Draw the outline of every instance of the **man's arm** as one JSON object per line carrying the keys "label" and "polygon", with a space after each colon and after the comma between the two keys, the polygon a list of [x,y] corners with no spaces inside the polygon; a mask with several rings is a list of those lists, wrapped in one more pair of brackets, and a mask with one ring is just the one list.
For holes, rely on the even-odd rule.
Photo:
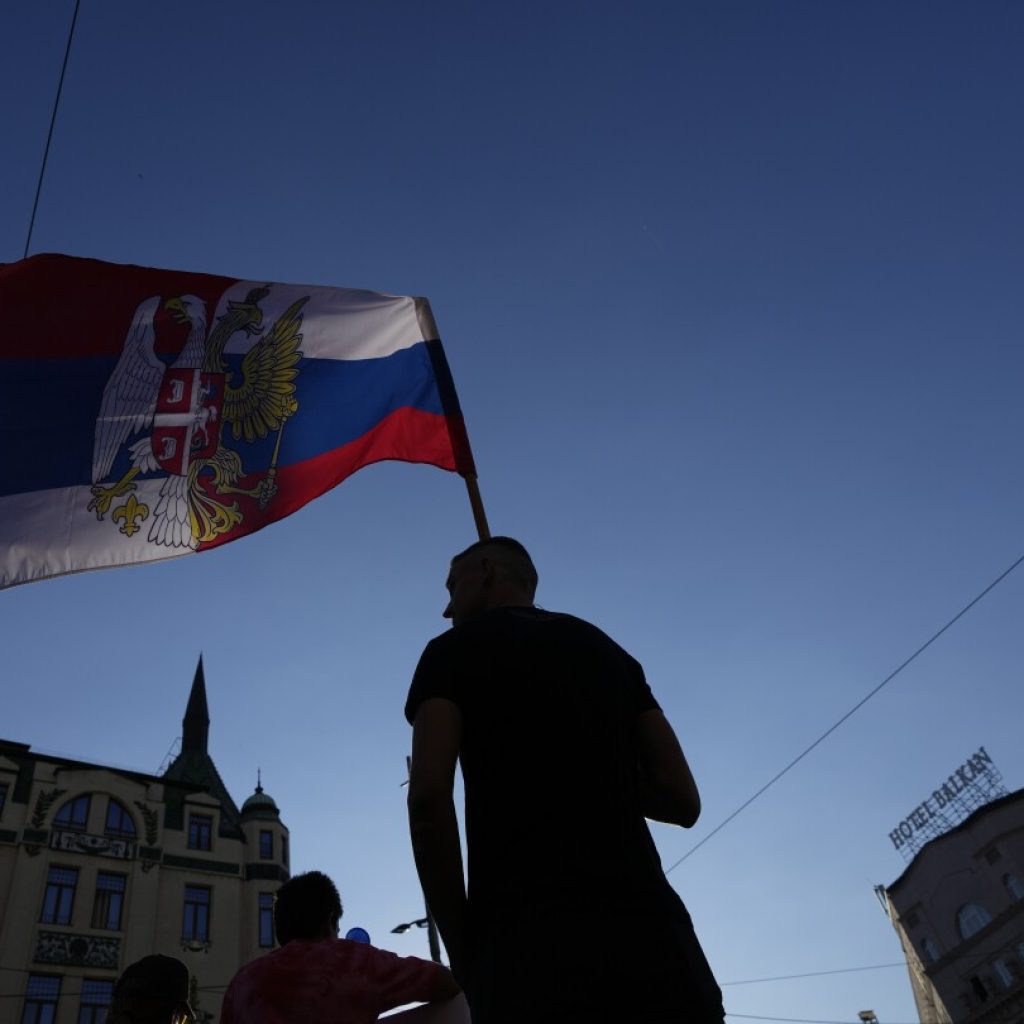
{"label": "man's arm", "polygon": [[452,972],[442,965],[438,965],[438,972],[427,1000],[428,1002],[443,1001],[453,998],[460,993],[461,989]]}
{"label": "man's arm", "polygon": [[462,717],[457,705],[443,698],[429,698],[420,705],[413,724],[413,740],[408,799],[410,830],[415,860],[429,911],[436,921],[457,977],[465,981],[467,903],[460,841],[453,797],[454,775],[461,741]]}
{"label": "man's arm", "polygon": [[697,821],[701,809],[699,793],[676,734],[660,710],[655,709],[641,713],[636,720],[636,725],[640,775],[641,808],[645,816],[653,820],[690,827]]}

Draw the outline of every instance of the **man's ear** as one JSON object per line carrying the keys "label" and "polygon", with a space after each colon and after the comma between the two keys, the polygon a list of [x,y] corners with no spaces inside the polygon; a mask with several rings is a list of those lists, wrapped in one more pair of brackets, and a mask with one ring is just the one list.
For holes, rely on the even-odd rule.
{"label": "man's ear", "polygon": [[497,573],[497,566],[493,559],[483,556],[480,561],[481,570],[483,575],[483,587],[491,587],[495,581]]}

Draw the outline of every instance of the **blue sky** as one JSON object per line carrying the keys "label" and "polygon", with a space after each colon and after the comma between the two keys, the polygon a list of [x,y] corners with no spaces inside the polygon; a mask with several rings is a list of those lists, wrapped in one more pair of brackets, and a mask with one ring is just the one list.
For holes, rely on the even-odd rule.
{"label": "blue sky", "polygon": [[[1022,553],[1022,227],[1024,10],[1017,3],[815,2],[420,4],[177,4],[171,16],[147,5],[83,0],[31,249],[277,281],[429,295],[461,396],[493,530],[517,535],[532,549],[541,573],[540,603],[594,620],[638,657],[685,746],[704,795],[704,816],[691,832],[654,826],[666,866],[677,859],[877,683]],[[239,801],[252,791],[257,764],[293,835],[294,866],[334,874],[347,904],[346,920],[398,952],[427,953],[424,933],[387,934],[421,910],[404,823],[405,689],[423,643],[441,629],[447,557],[474,538],[461,481],[427,467],[372,466],[286,521],[200,558],[37,583],[4,593],[5,736],[67,755],[155,771],[176,735],[199,651],[205,656],[214,758]],[[1020,737],[1023,575],[1015,573],[786,778],[672,873],[721,982],[897,962],[900,948],[870,889],[904,869],[886,834],[979,745],[985,744],[1013,790],[1024,783]],[[73,4],[55,2],[0,11],[4,108],[0,113],[0,261],[20,259]],[[904,970],[890,969],[724,989],[733,1013],[843,1021],[870,1007],[884,1024],[916,1019]]]}

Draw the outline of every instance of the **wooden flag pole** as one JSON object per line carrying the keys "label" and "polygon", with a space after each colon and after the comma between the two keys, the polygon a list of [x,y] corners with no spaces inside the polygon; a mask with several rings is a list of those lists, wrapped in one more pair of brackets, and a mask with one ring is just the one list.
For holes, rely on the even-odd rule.
{"label": "wooden flag pole", "polygon": [[475,475],[465,475],[464,479],[466,484],[475,525],[480,540],[486,540],[491,536],[476,477]]}
{"label": "wooden flag pole", "polygon": [[443,410],[446,416],[456,469],[464,479],[479,540],[488,540],[491,536],[479,489],[470,447],[449,367],[440,343],[438,330],[428,301],[422,297],[414,297],[416,315],[434,371]]}

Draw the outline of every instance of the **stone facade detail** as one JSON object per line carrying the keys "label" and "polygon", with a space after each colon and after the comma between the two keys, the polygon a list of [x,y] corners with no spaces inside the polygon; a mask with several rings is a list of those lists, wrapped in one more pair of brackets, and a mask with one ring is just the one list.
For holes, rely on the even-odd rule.
{"label": "stone facade detail", "polygon": [[39,931],[33,959],[37,963],[98,968],[117,969],[119,965],[120,939],[116,937],[106,937],[46,931]]}

